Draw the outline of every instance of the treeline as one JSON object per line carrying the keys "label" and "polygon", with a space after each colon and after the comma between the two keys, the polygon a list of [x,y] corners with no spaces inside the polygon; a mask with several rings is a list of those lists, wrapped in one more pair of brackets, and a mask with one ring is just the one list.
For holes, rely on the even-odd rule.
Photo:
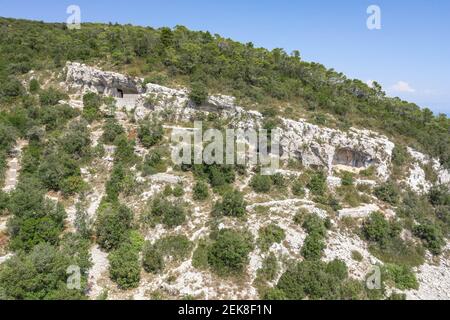
{"label": "treeline", "polygon": [[88,63],[99,63],[111,68],[145,77],[147,81],[163,84],[169,84],[175,81],[195,88],[232,94],[245,101],[256,102],[268,106],[281,105],[288,101],[293,111],[298,110],[309,113],[323,122],[323,113],[332,114],[341,128],[357,125],[378,130],[391,135],[441,159],[442,164],[450,168],[450,139],[448,118],[444,115],[434,116],[429,109],[420,109],[417,105],[386,96],[378,84],[371,88],[359,80],[348,79],[341,73],[327,69],[323,65],[302,61],[298,50],[289,55],[281,49],[268,50],[254,47],[252,43],[243,44],[206,32],[194,32],[183,27],[154,29],[127,25],[83,24],[81,30],[67,30],[65,24],[48,23],[0,18],[0,99],[4,100],[21,94],[23,89],[16,77],[29,71],[62,67],[68,59]]}

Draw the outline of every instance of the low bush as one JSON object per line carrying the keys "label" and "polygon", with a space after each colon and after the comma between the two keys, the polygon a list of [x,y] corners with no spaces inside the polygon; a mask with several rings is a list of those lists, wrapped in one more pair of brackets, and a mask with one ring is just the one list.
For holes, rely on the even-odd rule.
{"label": "low bush", "polygon": [[327,189],[327,182],[326,175],[321,171],[314,173],[311,177],[309,183],[308,182],[307,187],[311,192],[312,194],[318,196],[322,196],[326,193]]}
{"label": "low bush", "polygon": [[[313,300],[337,300],[341,298],[346,284],[347,276],[346,267],[344,262],[334,261],[327,264],[321,261],[303,261],[289,268],[281,277],[276,287],[277,289],[282,291],[287,299],[292,300],[302,300],[306,298]],[[362,286],[357,289],[362,291]],[[354,294],[360,294],[360,292],[355,292]]]}
{"label": "low bush", "polygon": [[207,200],[209,196],[209,192],[208,185],[205,183],[201,181],[200,181],[196,183],[193,189],[193,199],[197,201],[202,201]]}
{"label": "low bush", "polygon": [[207,87],[204,83],[197,81],[193,83],[192,83],[190,92],[189,97],[196,105],[201,105],[207,101],[208,97],[208,91]]}
{"label": "low bush", "polygon": [[155,223],[162,223],[169,228],[173,228],[182,225],[186,220],[186,215],[185,204],[181,202],[172,202],[160,196],[154,199],[151,203],[150,212],[149,211],[150,216],[146,218],[150,218],[150,222]]}
{"label": "low bush", "polygon": [[302,227],[309,233],[307,234],[316,234],[322,237],[326,236],[327,229],[325,225],[325,221],[317,215],[315,214],[309,214],[309,213],[304,216],[303,221]]}
{"label": "low bush", "polygon": [[430,250],[431,254],[438,255],[442,252],[443,247],[445,246],[446,242],[442,233],[442,232],[438,226],[429,221],[428,221],[423,224],[414,227],[413,231],[415,236],[416,236],[422,240],[426,248]]}
{"label": "low bush", "polygon": [[292,185],[291,190],[292,190],[292,194],[297,197],[304,197],[306,193],[305,190],[305,188],[302,181],[296,179]]}
{"label": "low bush", "polygon": [[393,285],[398,289],[403,290],[419,290],[419,284],[415,274],[410,267],[406,266],[402,266],[393,264],[386,264],[383,269],[385,276],[386,281],[391,281]]}
{"label": "low bush", "polygon": [[271,190],[273,182],[270,176],[257,174],[252,179],[250,183],[250,185],[255,192],[260,193],[267,193]]}
{"label": "low bush", "polygon": [[174,236],[168,236],[158,240],[155,244],[155,247],[165,256],[171,256],[174,260],[179,261],[188,258],[193,248],[192,242],[184,235],[178,235]]}
{"label": "low bush", "polygon": [[379,199],[392,205],[397,205],[400,199],[399,191],[397,186],[396,186],[394,182],[390,181],[379,186],[374,189],[374,195]]}
{"label": "low bush", "polygon": [[102,103],[102,99],[98,94],[92,93],[88,93],[83,96],[83,116],[88,122],[92,122],[99,119],[101,117],[101,113],[100,108],[103,102]]}
{"label": "low bush", "polygon": [[97,242],[103,249],[108,250],[116,249],[123,243],[129,239],[129,232],[131,228],[131,224],[133,219],[133,214],[131,210],[124,205],[104,203],[99,207],[97,214],[97,219],[95,223]]}
{"label": "low bush", "polygon": [[109,270],[110,276],[113,281],[116,282],[121,289],[130,289],[138,287],[140,279],[140,269],[139,256],[138,252],[134,249],[132,245],[128,243],[125,243],[109,254],[108,258],[110,263]]}
{"label": "low bush", "polygon": [[151,244],[150,242],[146,242],[144,246],[142,257],[142,262],[144,270],[149,273],[157,274],[163,271],[164,267],[164,258],[162,252],[156,246]]}
{"label": "low bush", "polygon": [[259,231],[259,237],[257,241],[257,243],[260,249],[264,252],[269,250],[271,246],[275,243],[280,243],[284,240],[286,236],[284,230],[277,225],[275,224],[271,224],[266,227],[261,228]]}
{"label": "low bush", "polygon": [[217,202],[214,208],[214,214],[218,216],[241,217],[245,215],[246,211],[246,204],[244,200],[243,195],[240,191],[236,190],[230,191],[225,193],[222,201]]}
{"label": "low bush", "polygon": [[112,145],[113,144],[114,144],[116,138],[120,135],[124,134],[125,132],[124,128],[120,125],[116,119],[107,119],[104,124],[103,129],[102,139],[103,143]]}
{"label": "low bush", "polygon": [[163,138],[164,134],[164,129],[160,123],[152,119],[145,119],[139,123],[138,132],[138,137],[141,143],[144,147],[149,148],[154,146],[160,142]]}
{"label": "low bush", "polygon": [[253,244],[251,238],[251,236],[244,233],[222,228],[219,232],[215,240],[209,248],[208,255],[208,263],[214,271],[220,275],[234,275],[241,274],[244,270],[248,263],[248,255],[253,249]]}
{"label": "low bush", "polygon": [[303,245],[301,251],[302,256],[307,260],[319,260],[322,258],[324,249],[326,248],[325,242],[323,237],[315,233],[314,234],[308,235],[305,240]]}

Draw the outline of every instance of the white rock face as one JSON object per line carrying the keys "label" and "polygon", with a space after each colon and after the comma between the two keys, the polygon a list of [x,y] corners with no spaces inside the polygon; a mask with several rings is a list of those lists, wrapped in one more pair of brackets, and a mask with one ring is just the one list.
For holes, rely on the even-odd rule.
{"label": "white rock face", "polygon": [[428,193],[432,186],[432,184],[426,180],[426,174],[424,170],[422,169],[418,163],[414,163],[412,168],[410,170],[409,175],[406,180],[407,185],[415,192],[421,194]]}
{"label": "white rock face", "polygon": [[349,167],[366,168],[373,164],[377,169],[378,176],[383,180],[387,180],[390,173],[389,169],[393,150],[395,145],[385,137],[373,132],[365,130],[351,129],[348,133],[333,129],[320,127],[309,123],[302,119],[298,121],[283,119],[284,127],[282,134],[282,147],[286,154],[285,157],[296,158],[302,161],[304,165],[311,166],[318,166],[328,168],[330,173],[334,165],[344,165]]}
{"label": "white rock face", "polygon": [[414,192],[422,194],[424,193],[428,193],[433,185],[430,181],[427,181],[425,172],[421,166],[431,165],[433,169],[437,174],[438,181],[437,182],[438,184],[445,185],[450,187],[450,171],[444,168],[437,159],[433,159],[426,155],[411,148],[408,148],[407,150],[414,162],[413,163],[408,176],[405,181],[406,183]]}
{"label": "white rock face", "polygon": [[[373,266],[381,262],[370,254],[366,243],[354,235],[344,234],[337,232],[329,232],[327,239],[327,246],[324,253],[325,257],[325,261],[331,261],[335,259],[343,260],[349,268],[349,275],[353,278],[360,280],[364,279],[366,275],[370,272]],[[352,255],[354,251],[358,252],[362,257],[362,261],[357,261],[353,259]]]}
{"label": "white rock face", "polygon": [[69,88],[77,89],[83,92],[92,92],[118,97],[120,96],[119,90],[122,90],[122,93],[143,93],[142,80],[137,78],[129,77],[118,73],[102,71],[98,69],[75,62],[67,62],[65,70],[66,74],[66,83]]}

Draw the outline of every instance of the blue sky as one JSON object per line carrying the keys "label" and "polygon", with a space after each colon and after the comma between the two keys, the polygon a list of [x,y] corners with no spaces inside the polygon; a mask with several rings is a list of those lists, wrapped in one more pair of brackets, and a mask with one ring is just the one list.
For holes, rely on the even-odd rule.
{"label": "blue sky", "polygon": [[[66,8],[69,4],[80,5],[82,22],[116,22],[157,27],[183,25],[195,30],[207,30],[243,42],[252,42],[256,45],[268,48],[283,48],[288,52],[299,49],[304,60],[319,62],[348,76],[366,81],[377,80],[390,95],[400,97],[439,112],[450,114],[450,1],[444,0],[345,0],[341,1],[329,0],[221,0],[130,0],[124,1],[100,0],[45,0],[37,1],[16,0],[3,2],[0,8],[0,16],[62,22],[67,20]],[[377,4],[381,10],[382,30],[369,30],[366,26],[368,5]]]}

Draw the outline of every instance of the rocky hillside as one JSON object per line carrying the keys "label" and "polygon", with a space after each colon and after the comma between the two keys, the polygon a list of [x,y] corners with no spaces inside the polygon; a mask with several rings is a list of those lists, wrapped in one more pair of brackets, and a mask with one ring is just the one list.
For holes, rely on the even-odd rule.
{"label": "rocky hillside", "polygon": [[[127,26],[87,25],[79,31],[69,32],[60,26],[0,18],[0,186],[0,299],[405,299],[450,299],[450,206],[448,158],[448,119],[444,116],[434,117],[410,104],[386,97],[382,92],[317,66],[279,52],[270,52],[204,33],[194,33],[183,28],[158,30]],[[281,166],[270,175],[264,175],[260,165],[175,164],[171,157],[176,145],[171,136],[175,132],[195,132],[194,122],[202,122],[203,128],[280,131],[279,154],[271,153]],[[70,41],[81,41],[83,49],[62,50]],[[47,34],[47,42],[36,42],[41,36],[29,30],[39,30]],[[30,57],[16,60],[12,52],[28,52]],[[116,33],[123,35],[125,45],[117,43]],[[110,63],[119,59],[122,67]],[[186,45],[193,56],[186,56]]]}
{"label": "rocky hillside", "polygon": [[[185,88],[170,88],[146,82],[142,79],[102,70],[79,63],[70,62],[58,73],[29,72],[22,79],[22,84],[39,104],[36,122],[16,144],[12,143],[6,164],[4,192],[2,198],[0,280],[3,298],[72,298],[86,295],[90,298],[127,299],[260,299],[380,299],[385,298],[450,299],[448,248],[448,191],[450,175],[439,161],[408,147],[398,145],[379,133],[359,128],[343,131],[313,124],[305,120],[269,115],[237,105],[235,98],[223,95],[209,96],[201,103],[194,102],[191,91]],[[195,120],[202,120],[209,126],[223,128],[261,128],[274,121],[280,129],[281,167],[274,176],[263,176],[255,166],[238,167],[214,165],[176,166],[170,161],[171,130],[191,130]],[[81,287],[70,290],[61,288],[68,277],[55,271],[57,259],[81,268]],[[56,287],[32,289],[25,280],[44,276],[56,277]],[[36,264],[43,254],[47,259],[45,270],[28,270],[24,264]],[[371,290],[366,281],[380,269],[381,286]],[[319,281],[321,288],[307,283],[309,278]],[[57,212],[47,206],[58,202]],[[37,207],[42,211],[37,219]]]}

